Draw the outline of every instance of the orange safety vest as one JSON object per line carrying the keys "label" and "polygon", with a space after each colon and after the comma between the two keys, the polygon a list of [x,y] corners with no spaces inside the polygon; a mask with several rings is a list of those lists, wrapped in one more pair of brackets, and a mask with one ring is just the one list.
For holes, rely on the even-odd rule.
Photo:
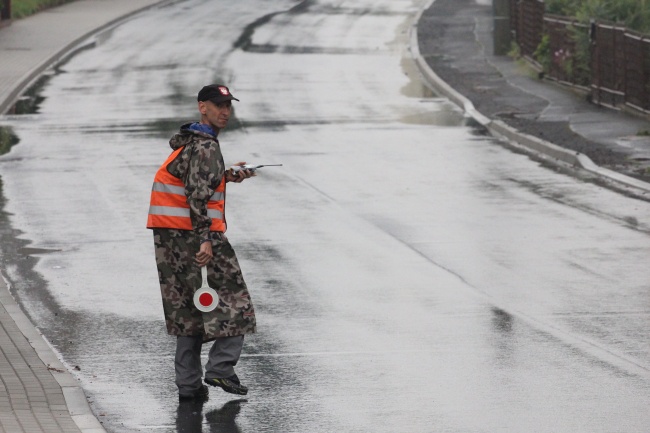
{"label": "orange safety vest", "polygon": [[[176,158],[183,148],[183,146],[172,153],[156,173],[152,190],[147,224],[147,228],[164,228],[186,230],[193,230],[190,214],[190,210],[185,193],[185,186],[182,180],[174,176],[167,171],[167,166]],[[226,232],[225,211],[225,175],[216,190],[207,202],[207,215],[213,219],[209,231]]]}

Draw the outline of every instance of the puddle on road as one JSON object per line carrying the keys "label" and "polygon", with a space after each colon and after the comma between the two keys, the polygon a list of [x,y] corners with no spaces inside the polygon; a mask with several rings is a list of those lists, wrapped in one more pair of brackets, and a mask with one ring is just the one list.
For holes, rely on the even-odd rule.
{"label": "puddle on road", "polygon": [[466,126],[467,118],[461,113],[453,110],[445,111],[432,110],[427,112],[410,115],[401,116],[400,121],[407,124],[425,125],[444,126],[454,127],[461,126]]}
{"label": "puddle on road", "polygon": [[177,411],[176,422],[176,426],[177,432],[190,433],[203,433],[203,419],[205,418],[209,424],[221,427],[223,432],[241,432],[240,428],[236,425],[236,419],[240,412],[243,404],[248,403],[247,398],[228,401],[219,408],[212,409],[204,414],[204,403],[193,401],[179,403]]}
{"label": "puddle on road", "polygon": [[441,97],[423,83],[414,60],[406,57],[401,60],[401,66],[404,73],[409,79],[409,83],[402,87],[401,92],[405,97],[421,99],[421,103],[427,103],[431,104],[431,108],[419,113],[404,115],[400,117],[401,121],[408,124],[454,127],[461,126],[467,126],[469,121],[462,111],[445,98]]}
{"label": "puddle on road", "polygon": [[[114,125],[110,125],[103,127],[99,130],[86,131],[84,132],[103,133],[109,130],[115,132],[123,132],[140,134],[144,133],[149,137],[153,137],[161,139],[170,139],[173,135],[179,131],[180,127],[184,124],[199,121],[198,116],[193,116],[196,118],[162,118],[140,124]],[[234,108],[232,114],[225,131],[233,131],[248,126],[243,124],[236,116]]]}
{"label": "puddle on road", "polygon": [[404,72],[405,75],[409,77],[409,83],[401,89],[401,93],[405,96],[412,98],[440,98],[440,96],[434,92],[424,84],[423,80],[420,78],[420,74],[414,60],[409,57],[403,57],[401,61],[401,68]]}
{"label": "puddle on road", "polygon": [[44,254],[63,251],[59,249],[33,248],[35,247],[21,247],[16,251],[20,254],[26,256],[30,255],[43,254]]}
{"label": "puddle on road", "polygon": [[41,95],[43,89],[53,76],[57,74],[56,70],[52,70],[37,79],[35,83],[28,88],[21,96],[19,99],[9,111],[9,114],[19,115],[32,114],[38,113],[40,106],[45,99],[45,97]]}
{"label": "puddle on road", "polygon": [[[56,76],[64,73],[63,66],[76,55],[80,52],[85,50],[94,48],[100,39],[86,43],[66,53],[63,57],[53,64],[34,81],[21,95],[17,102],[8,110],[7,114],[16,115],[35,114],[39,112],[40,106],[45,99],[42,95],[42,91],[52,78]],[[106,37],[113,33],[113,29],[108,29],[98,35],[97,38]]]}
{"label": "puddle on road", "polygon": [[41,321],[36,321],[30,312],[34,311],[26,306],[38,305],[39,315],[50,320],[57,315],[54,313],[60,309],[47,290],[47,284],[40,274],[34,270],[39,258],[34,255],[57,251],[50,249],[29,247],[31,241],[20,238],[23,233],[11,226],[10,215],[5,209],[7,200],[4,196],[2,179],[0,176],[0,267],[10,286],[10,291],[16,298],[32,322],[37,323],[45,323]]}

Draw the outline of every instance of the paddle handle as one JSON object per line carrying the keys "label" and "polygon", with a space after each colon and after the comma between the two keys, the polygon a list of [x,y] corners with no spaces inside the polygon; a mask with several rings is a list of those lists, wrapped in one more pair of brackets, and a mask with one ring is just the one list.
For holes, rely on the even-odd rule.
{"label": "paddle handle", "polygon": [[202,266],[201,269],[202,283],[201,287],[205,287],[208,286],[207,272],[207,268],[206,266]]}

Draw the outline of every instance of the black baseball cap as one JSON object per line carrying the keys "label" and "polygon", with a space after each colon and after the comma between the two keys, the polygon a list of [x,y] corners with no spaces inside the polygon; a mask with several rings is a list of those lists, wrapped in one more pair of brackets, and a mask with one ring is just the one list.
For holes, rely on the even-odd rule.
{"label": "black baseball cap", "polygon": [[198,94],[197,101],[210,101],[214,103],[219,103],[232,100],[240,101],[232,95],[227,87],[223,85],[219,84],[212,84],[203,87]]}

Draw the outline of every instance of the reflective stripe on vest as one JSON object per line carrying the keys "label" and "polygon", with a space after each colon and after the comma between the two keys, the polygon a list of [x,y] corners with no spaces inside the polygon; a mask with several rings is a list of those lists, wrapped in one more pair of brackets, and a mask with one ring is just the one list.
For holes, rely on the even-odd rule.
{"label": "reflective stripe on vest", "polygon": [[[177,186],[160,183],[158,182],[154,182],[152,190],[153,191],[179,195],[185,197],[185,186]],[[210,199],[212,201],[217,201],[224,200],[224,192],[215,192]]]}
{"label": "reflective stripe on vest", "polygon": [[[190,208],[184,209],[176,207],[162,206],[150,206],[150,214],[165,216],[178,217],[183,217],[190,218]],[[217,210],[208,209],[207,214],[210,218],[222,219],[223,213]]]}
{"label": "reflective stripe on vest", "polygon": [[[190,214],[190,208],[187,202],[184,183],[179,179],[170,174],[167,170],[167,166],[176,158],[183,148],[180,148],[173,152],[156,173],[152,189],[147,228],[168,228],[186,230],[193,230]],[[216,190],[207,203],[207,215],[212,219],[210,231],[225,232],[226,228],[224,213],[225,207],[225,175]]]}

